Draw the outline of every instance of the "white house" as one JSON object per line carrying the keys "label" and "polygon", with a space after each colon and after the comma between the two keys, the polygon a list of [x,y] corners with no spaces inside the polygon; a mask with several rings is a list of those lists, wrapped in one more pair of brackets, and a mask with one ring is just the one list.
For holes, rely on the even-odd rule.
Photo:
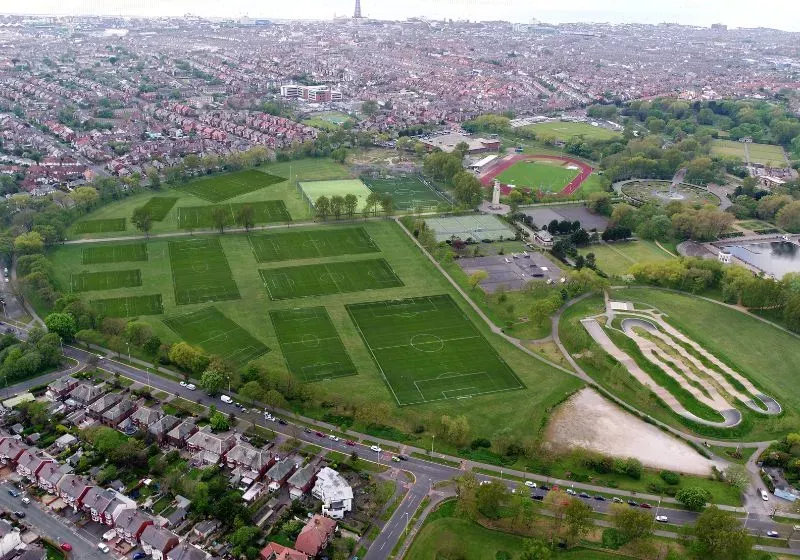
{"label": "white house", "polygon": [[21,545],[20,531],[14,528],[7,520],[0,520],[0,557],[4,557]]}
{"label": "white house", "polygon": [[335,519],[341,519],[345,513],[352,510],[353,491],[345,478],[341,476],[338,472],[328,467],[324,467],[317,475],[316,482],[312,490],[312,495],[323,502],[322,509],[323,514]]}

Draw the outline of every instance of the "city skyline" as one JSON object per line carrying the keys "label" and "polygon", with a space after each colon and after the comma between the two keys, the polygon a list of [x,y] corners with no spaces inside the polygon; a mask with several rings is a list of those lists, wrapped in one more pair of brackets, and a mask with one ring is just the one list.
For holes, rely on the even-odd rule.
{"label": "city skyline", "polygon": [[[534,3],[517,0],[407,0],[401,3],[363,2],[361,8],[364,16],[379,19],[400,20],[412,17],[423,17],[433,19],[503,20],[522,23],[536,20],[548,23],[592,22],[657,24],[664,22],[703,26],[720,23],[733,27],[767,27],[789,31],[800,31],[800,22],[796,18],[776,17],[791,10],[789,0],[765,0],[756,13],[752,12],[752,5],[741,0],[726,1],[713,0],[699,6],[684,0],[670,4],[666,9],[659,6],[644,7],[635,0],[615,0],[608,2],[598,11],[597,4],[588,0],[574,0],[567,8],[553,0],[546,0]],[[211,18],[238,18],[245,17],[273,19],[329,19],[335,16],[350,17],[354,11],[354,0],[307,0],[297,3],[257,2],[253,0],[231,0],[223,4],[209,0],[171,0],[165,3],[152,0],[108,0],[101,2],[94,0],[32,0],[7,12],[17,14],[158,17],[178,17],[188,14]]]}

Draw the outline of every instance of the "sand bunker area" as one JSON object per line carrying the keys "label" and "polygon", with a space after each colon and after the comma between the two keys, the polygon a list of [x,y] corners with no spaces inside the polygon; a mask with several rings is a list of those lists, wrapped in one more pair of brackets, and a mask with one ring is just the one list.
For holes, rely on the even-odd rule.
{"label": "sand bunker area", "polygon": [[715,463],[698,454],[691,446],[630,414],[604,398],[595,390],[587,388],[578,392],[555,410],[548,424],[545,438],[556,451],[569,451],[576,448],[586,449],[607,455],[621,458],[636,457],[647,467],[671,470],[689,474],[708,475]]}

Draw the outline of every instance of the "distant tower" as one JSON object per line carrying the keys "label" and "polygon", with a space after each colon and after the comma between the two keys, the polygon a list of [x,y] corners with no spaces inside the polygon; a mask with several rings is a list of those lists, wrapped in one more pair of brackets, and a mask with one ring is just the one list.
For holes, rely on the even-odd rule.
{"label": "distant tower", "polygon": [[354,19],[358,19],[362,18],[361,9],[361,5],[360,0],[355,0],[355,2]]}

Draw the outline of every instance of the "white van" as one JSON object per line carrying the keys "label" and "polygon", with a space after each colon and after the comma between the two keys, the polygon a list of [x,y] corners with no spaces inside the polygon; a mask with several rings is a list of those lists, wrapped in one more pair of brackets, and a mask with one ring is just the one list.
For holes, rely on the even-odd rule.
{"label": "white van", "polygon": [[222,402],[224,402],[230,404],[234,401],[232,399],[230,396],[222,394],[220,398]]}

